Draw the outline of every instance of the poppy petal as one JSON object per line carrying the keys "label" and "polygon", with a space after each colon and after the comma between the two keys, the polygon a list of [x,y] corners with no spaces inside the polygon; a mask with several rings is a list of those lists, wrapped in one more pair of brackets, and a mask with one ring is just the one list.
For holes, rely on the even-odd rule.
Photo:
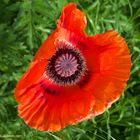
{"label": "poppy petal", "polygon": [[83,12],[82,12],[78,9],[77,9],[75,4],[74,3],[70,3],[64,7],[61,14],[60,18],[59,18],[57,27],[60,28],[64,28],[71,31],[78,33],[78,32],[80,33],[84,33],[84,30],[86,26],[86,18]]}
{"label": "poppy petal", "polygon": [[24,119],[25,122],[30,126],[34,128],[36,128],[43,131],[56,131],[70,124],[74,124],[84,119],[90,112],[94,103],[94,98],[91,92],[86,91],[82,90],[78,85],[67,87],[59,86],[55,85],[49,81],[45,75],[45,68],[48,62],[46,59],[43,59],[39,61],[33,61],[29,69],[23,76],[19,81],[15,90],[15,96],[18,102],[19,102],[18,113],[19,111],[19,116]]}
{"label": "poppy petal", "polygon": [[[78,9],[77,9],[75,4],[74,3],[70,3],[64,7],[61,14],[59,19],[58,22],[56,30],[46,39],[37,52],[34,58],[34,61],[37,60],[44,58],[47,59],[49,58],[55,53],[57,45],[55,44],[56,40],[57,37],[58,39],[58,31],[63,33],[62,29],[65,28],[67,30],[71,30],[69,31],[74,32],[79,35],[84,33],[84,30],[86,26],[86,18],[83,12],[82,12]],[[67,32],[66,35],[64,32],[64,35],[68,36]],[[76,37],[75,40],[76,42]]]}
{"label": "poppy petal", "polygon": [[110,107],[112,103],[116,101],[121,95],[123,91],[127,81],[130,75],[131,61],[131,59],[129,53],[128,47],[123,38],[119,36],[117,32],[113,31],[108,31],[108,32],[101,34],[96,35],[92,37],[87,38],[88,43],[90,39],[90,44],[94,49],[98,55],[96,56],[96,60],[98,63],[98,70],[94,72],[94,68],[90,69],[91,72],[90,81],[86,84],[84,88],[88,90],[92,91],[95,98],[95,104],[93,108],[93,115],[95,116],[102,113],[108,108]]}
{"label": "poppy petal", "polygon": [[48,62],[46,59],[43,59],[39,61],[33,61],[30,66],[30,67],[27,72],[26,72],[18,82],[18,83],[15,89],[15,96],[17,100],[17,101],[22,102],[23,102],[31,96],[28,94],[27,93],[25,99],[24,96],[21,95],[24,94],[24,91],[29,89],[29,87],[31,87],[35,86],[34,84],[41,78],[44,72],[46,66]]}
{"label": "poppy petal", "polygon": [[[71,87],[72,88],[67,88],[61,87],[59,88],[54,85],[51,84],[48,80],[44,78],[45,79],[40,79],[37,84],[34,85],[36,86],[31,86],[29,90],[25,90],[25,93],[21,95],[26,97],[23,98],[27,100],[24,100],[24,103],[20,104],[18,109],[19,115],[28,125],[34,128],[36,128],[42,131],[56,131],[64,127],[69,124],[74,124],[84,119],[90,112],[94,103],[94,98],[91,92],[83,91],[77,86]],[[31,95],[27,97],[26,95]]]}
{"label": "poppy petal", "polygon": [[56,51],[56,47],[54,43],[55,41],[57,30],[57,28],[44,42],[40,47],[35,55],[34,59],[32,60],[34,61],[42,59],[47,59],[51,57],[55,52]]}

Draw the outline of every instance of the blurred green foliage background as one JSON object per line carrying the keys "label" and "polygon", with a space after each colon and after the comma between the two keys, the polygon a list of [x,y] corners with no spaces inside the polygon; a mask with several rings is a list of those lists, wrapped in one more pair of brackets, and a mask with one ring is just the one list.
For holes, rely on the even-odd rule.
{"label": "blurred green foliage background", "polygon": [[[0,140],[116,140],[140,140],[140,0],[1,0],[0,3]],[[57,133],[42,132],[29,128],[17,115],[17,104],[13,95],[14,89],[17,82],[22,75],[27,69],[35,53],[41,44],[56,27],[57,20],[64,5],[71,1],[76,3],[79,9],[81,9],[86,14],[88,23],[86,30],[86,34],[92,35],[106,31],[110,29],[114,29],[125,38],[131,52],[131,56],[133,65],[131,71],[131,76],[123,95],[110,109],[103,114],[97,117],[74,126],[69,126]]]}

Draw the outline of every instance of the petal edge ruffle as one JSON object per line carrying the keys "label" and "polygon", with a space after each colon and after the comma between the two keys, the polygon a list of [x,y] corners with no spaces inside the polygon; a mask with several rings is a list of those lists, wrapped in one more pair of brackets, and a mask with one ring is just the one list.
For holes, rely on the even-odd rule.
{"label": "petal edge ruffle", "polygon": [[78,9],[77,9],[75,4],[74,3],[70,3],[64,7],[61,14],[60,18],[59,18],[57,27],[60,28],[66,28],[68,30],[75,32],[84,33],[84,30],[86,26],[86,18],[83,12],[82,12]]}

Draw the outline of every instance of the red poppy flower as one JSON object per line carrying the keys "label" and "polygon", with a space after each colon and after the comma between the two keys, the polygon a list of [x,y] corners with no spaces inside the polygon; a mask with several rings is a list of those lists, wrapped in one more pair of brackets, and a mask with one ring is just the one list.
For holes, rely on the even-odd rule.
{"label": "red poppy flower", "polygon": [[72,3],[70,3],[63,8],[62,13],[58,21],[57,28],[44,42],[37,52],[28,70],[19,81],[15,90],[15,96],[19,104],[18,111],[21,118],[31,127],[44,131],[55,131],[59,130],[67,125],[76,123],[103,113],[114,102],[120,97],[123,91],[130,74],[131,62],[128,47],[123,38],[118,35],[118,33],[112,30],[104,33],[93,36],[87,36],[84,32],[86,25],[86,20],[85,15]]}

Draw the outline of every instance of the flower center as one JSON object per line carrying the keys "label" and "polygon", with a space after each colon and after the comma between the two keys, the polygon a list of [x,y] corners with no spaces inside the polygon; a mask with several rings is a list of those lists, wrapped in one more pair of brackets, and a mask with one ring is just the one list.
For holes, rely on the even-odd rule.
{"label": "flower center", "polygon": [[51,80],[54,83],[58,85],[62,85],[66,86],[73,85],[79,82],[84,75],[86,70],[86,65],[85,60],[80,51],[75,47],[70,44],[65,42],[61,42],[61,43],[57,49],[55,54],[48,60],[48,64],[46,68],[46,75],[50,81]]}
{"label": "flower center", "polygon": [[62,54],[61,57],[60,55],[56,61],[55,65],[55,69],[57,73],[58,74],[62,76],[63,77],[68,77],[72,75],[76,72],[78,64],[77,59],[72,54],[66,53],[67,54]]}

